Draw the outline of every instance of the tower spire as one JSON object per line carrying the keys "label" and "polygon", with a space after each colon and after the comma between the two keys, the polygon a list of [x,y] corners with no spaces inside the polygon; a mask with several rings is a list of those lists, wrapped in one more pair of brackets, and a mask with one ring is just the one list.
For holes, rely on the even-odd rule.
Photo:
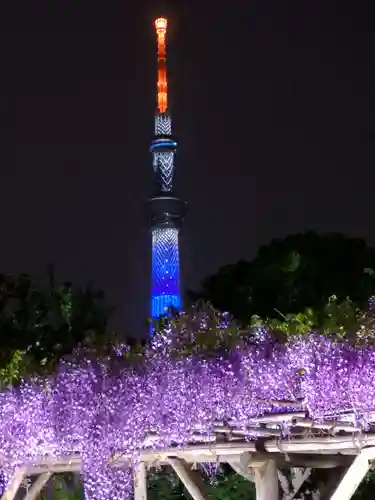
{"label": "tower spire", "polygon": [[167,80],[166,57],[166,38],[168,22],[167,19],[160,17],[155,20],[155,27],[157,35],[157,108],[159,113],[166,113],[168,106],[168,85]]}
{"label": "tower spire", "polygon": [[157,112],[155,116],[155,135],[150,148],[153,158],[153,165],[155,185],[154,193],[150,201],[150,207],[152,242],[152,277],[151,314],[152,318],[157,318],[167,313],[170,308],[180,310],[182,306],[180,284],[179,239],[179,233],[185,211],[185,203],[176,196],[173,185],[175,169],[175,159],[177,147],[177,143],[172,136],[172,125],[171,118],[168,112],[168,91],[166,61],[166,38],[168,22],[165,18],[159,17],[154,22],[157,38]]}

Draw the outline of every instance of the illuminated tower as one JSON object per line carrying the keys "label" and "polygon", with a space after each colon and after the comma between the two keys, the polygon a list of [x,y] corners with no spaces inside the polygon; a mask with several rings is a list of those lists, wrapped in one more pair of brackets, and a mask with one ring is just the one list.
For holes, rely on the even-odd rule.
{"label": "illuminated tower", "polygon": [[157,109],[155,117],[155,135],[150,148],[153,158],[153,165],[155,184],[155,190],[150,202],[152,239],[152,281],[151,314],[152,318],[156,318],[168,312],[170,307],[180,310],[182,305],[181,300],[179,254],[179,232],[184,214],[185,204],[174,192],[173,185],[175,170],[175,159],[177,144],[172,135],[171,117],[168,112],[168,91],[166,61],[166,47],[167,19],[159,18],[154,21],[157,37]]}

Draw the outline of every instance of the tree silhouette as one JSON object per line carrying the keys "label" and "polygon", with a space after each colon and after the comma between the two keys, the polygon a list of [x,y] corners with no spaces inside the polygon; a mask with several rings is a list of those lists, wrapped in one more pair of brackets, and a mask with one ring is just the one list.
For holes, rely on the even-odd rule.
{"label": "tree silhouette", "polygon": [[108,339],[108,322],[112,309],[107,306],[104,292],[94,290],[89,287],[85,288],[76,287],[69,283],[57,284],[54,273],[50,271],[46,285],[40,285],[28,275],[14,276],[0,274],[0,382],[7,384],[13,382],[22,374],[44,373],[53,370],[61,357],[71,354],[78,346],[94,346],[100,348]]}
{"label": "tree silhouette", "polygon": [[190,294],[193,301],[200,299],[211,302],[217,309],[229,312],[243,323],[248,324],[253,315],[264,317],[275,318],[292,313],[297,314],[310,307],[317,312],[324,308],[331,296],[336,296],[339,302],[349,297],[356,307],[363,308],[369,298],[375,294],[375,249],[367,244],[363,239],[348,238],[340,234],[319,235],[312,232],[291,235],[282,240],[275,239],[268,245],[260,248],[256,257],[251,261],[243,261],[220,268],[217,273],[205,279],[199,292]]}

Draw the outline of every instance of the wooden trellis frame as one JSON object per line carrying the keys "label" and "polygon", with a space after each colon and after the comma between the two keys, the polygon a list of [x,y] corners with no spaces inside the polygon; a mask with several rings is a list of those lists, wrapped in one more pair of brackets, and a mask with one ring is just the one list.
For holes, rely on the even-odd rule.
{"label": "wooden trellis frame", "polygon": [[[294,500],[313,468],[331,468],[335,473],[320,500],[349,500],[371,466],[375,458],[375,428],[374,424],[366,433],[354,423],[353,415],[346,413],[342,414],[339,419],[316,423],[306,418],[305,412],[289,412],[282,414],[272,414],[251,419],[246,431],[238,429],[229,422],[216,424],[211,436],[203,435],[198,428],[194,429],[190,443],[183,447],[176,446],[156,451],[152,445],[157,439],[157,435],[151,432],[145,441],[139,456],[139,463],[134,468],[134,492],[135,500],[147,500],[147,470],[155,466],[169,464],[176,473],[194,500],[205,500],[205,492],[195,467],[196,463],[227,463],[239,474],[256,484],[257,500],[279,500],[281,490],[285,500]],[[81,457],[77,454],[63,457],[41,456],[32,460],[16,470],[1,500],[13,500],[23,480],[29,476],[38,476],[23,500],[34,500],[54,473],[81,472]],[[131,467],[133,457],[123,453],[115,453],[110,460],[110,466],[115,467]],[[291,491],[286,484],[280,469],[289,467],[296,471]],[[289,435],[283,435],[280,423],[288,422]],[[370,419],[375,421],[375,412],[370,412]],[[252,440],[245,439],[249,433]]]}

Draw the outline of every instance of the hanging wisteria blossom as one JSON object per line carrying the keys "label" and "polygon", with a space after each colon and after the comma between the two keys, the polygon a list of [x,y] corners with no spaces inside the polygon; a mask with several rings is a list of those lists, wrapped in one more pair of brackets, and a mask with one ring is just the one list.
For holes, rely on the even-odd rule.
{"label": "hanging wisteria blossom", "polygon": [[[115,452],[123,452],[137,460],[140,451],[147,445],[158,449],[174,445],[187,445],[192,438],[193,430],[199,427],[201,434],[209,436],[217,422],[230,422],[235,426],[246,429],[252,417],[269,412],[286,411],[285,407],[274,405],[273,401],[293,401],[312,419],[318,420],[328,415],[332,418],[341,411],[348,409],[357,413],[359,419],[365,420],[367,410],[375,407],[375,348],[371,346],[354,347],[345,342],[338,343],[317,334],[293,337],[283,344],[276,343],[260,330],[252,342],[238,342],[230,349],[218,351],[215,355],[206,356],[189,353],[176,357],[176,347],[181,346],[181,330],[171,329],[155,335],[135,364],[126,361],[126,348],[117,348],[111,360],[82,355],[74,360],[61,362],[57,373],[54,377],[21,384],[0,394],[0,448],[5,470],[12,470],[16,465],[33,462],[39,456],[48,455],[55,457],[77,453],[82,456],[82,476],[84,481],[86,498],[103,500],[123,497],[131,492],[132,482],[130,471],[109,466],[109,458]],[[151,443],[145,444],[145,438],[151,431],[156,438]],[[187,330],[184,336],[194,343],[195,333]],[[3,473],[2,482],[10,478]]]}

